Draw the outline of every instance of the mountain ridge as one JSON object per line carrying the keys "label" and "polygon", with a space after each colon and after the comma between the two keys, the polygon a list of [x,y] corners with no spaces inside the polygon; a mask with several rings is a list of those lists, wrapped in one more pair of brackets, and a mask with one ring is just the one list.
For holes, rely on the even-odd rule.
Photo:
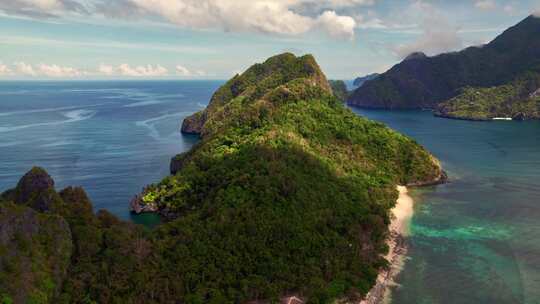
{"label": "mountain ridge", "polygon": [[528,71],[538,71],[540,67],[540,18],[531,15],[512,27],[506,30],[489,43],[479,47],[470,47],[458,52],[446,53],[431,57],[414,56],[399,63],[373,81],[367,83],[353,92],[347,101],[351,105],[369,108],[394,109],[422,109],[427,108],[434,109],[438,104],[458,95],[463,87],[489,87],[502,85],[511,81]]}

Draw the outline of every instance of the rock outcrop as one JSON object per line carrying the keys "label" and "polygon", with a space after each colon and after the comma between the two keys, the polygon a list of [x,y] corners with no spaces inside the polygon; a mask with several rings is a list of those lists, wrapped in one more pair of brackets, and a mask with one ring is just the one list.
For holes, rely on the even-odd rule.
{"label": "rock outcrop", "polygon": [[7,202],[0,202],[0,298],[7,304],[11,300],[15,303],[51,303],[60,294],[62,285],[66,278],[73,247],[71,232],[68,224],[61,216],[49,214],[42,214],[29,207]]}

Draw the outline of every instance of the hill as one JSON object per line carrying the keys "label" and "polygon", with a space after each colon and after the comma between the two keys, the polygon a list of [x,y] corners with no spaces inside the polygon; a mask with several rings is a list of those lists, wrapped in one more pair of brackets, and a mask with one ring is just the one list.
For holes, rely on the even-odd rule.
{"label": "hill", "polygon": [[[411,139],[395,132],[383,125],[357,116],[333,96],[325,77],[312,56],[295,57],[291,54],[282,54],[256,65],[229,81],[217,91],[207,109],[183,122],[184,130],[194,122],[201,137],[201,142],[190,151],[175,157],[172,163],[173,175],[150,187],[141,196],[141,204],[157,205],[160,213],[171,221],[159,231],[158,248],[163,248],[163,253],[184,261],[186,271],[191,274],[188,294],[200,296],[205,300],[221,297],[229,301],[240,302],[256,299],[275,299],[286,294],[295,294],[319,304],[341,297],[361,298],[372,286],[379,268],[383,266],[389,211],[396,199],[395,185],[439,182],[444,176],[438,162],[426,151]],[[289,76],[283,75],[284,66],[293,67],[286,69]]]}
{"label": "hill", "polygon": [[343,80],[329,80],[329,83],[332,90],[334,96],[340,100],[344,102],[347,100],[349,93],[346,84]]}
{"label": "hill", "polygon": [[517,120],[540,119],[540,75],[536,73],[528,73],[507,84],[489,88],[467,88],[463,89],[462,93],[446,102],[439,104],[435,111],[435,115],[448,118],[475,120],[490,120],[498,118],[511,118]]}
{"label": "hill", "polygon": [[69,187],[57,193],[51,177],[42,168],[34,168],[23,177],[14,189],[4,192],[0,198],[0,227],[9,234],[0,233],[0,299],[5,303],[219,303],[277,302],[281,297],[294,295],[314,303],[329,303],[336,299],[360,300],[374,284],[378,271],[386,265],[389,212],[397,199],[396,184],[429,184],[444,181],[444,174],[437,160],[414,141],[380,124],[357,116],[334,97],[325,76],[312,56],[295,57],[291,54],[282,54],[254,66],[229,81],[215,93],[209,106],[202,112],[188,119],[189,130],[200,134],[201,140],[192,150],[173,159],[174,174],[147,188],[135,203],[158,211],[167,221],[152,231],[121,221],[104,210],[93,214],[91,203],[82,188]]}
{"label": "hill", "polygon": [[470,47],[460,52],[448,53],[430,57],[421,54],[410,56],[374,80],[370,81],[352,93],[348,100],[349,104],[366,108],[407,109],[434,108],[440,103],[448,100],[460,94],[462,88],[469,87],[483,88],[500,86],[511,82],[525,73],[538,71],[540,67],[540,18],[530,16],[518,24],[510,28],[488,44],[478,47]]}

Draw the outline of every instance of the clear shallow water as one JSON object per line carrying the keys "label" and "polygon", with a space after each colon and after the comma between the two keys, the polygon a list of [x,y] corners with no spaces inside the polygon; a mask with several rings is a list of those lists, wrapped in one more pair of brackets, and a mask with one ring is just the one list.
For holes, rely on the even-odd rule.
{"label": "clear shallow water", "polygon": [[409,258],[397,281],[401,286],[393,292],[392,303],[540,303],[540,122],[471,122],[436,118],[427,112],[398,112],[370,111],[354,109],[356,113],[387,123],[391,127],[411,136],[430,150],[441,160],[451,179],[450,183],[435,187],[413,190],[416,203],[411,229]]}
{"label": "clear shallow water", "polygon": [[[15,185],[19,178],[34,165],[43,166],[54,177],[58,189],[68,185],[79,185],[85,188],[94,204],[96,210],[104,208],[123,218],[129,218],[128,201],[147,184],[158,181],[169,172],[169,162],[171,157],[190,148],[197,138],[181,135],[179,131],[181,121],[186,116],[205,107],[212,93],[222,82],[202,81],[184,81],[168,82],[162,81],[124,82],[0,82],[0,187],[2,191]],[[138,221],[152,220],[147,217],[138,217]]]}
{"label": "clear shallow water", "polygon": [[[426,112],[399,112],[369,111],[354,109],[357,113],[382,122],[414,138],[441,159],[452,180],[449,184],[412,191],[417,201],[411,229],[409,259],[398,279],[400,286],[393,294],[393,303],[540,303],[540,122],[500,122],[486,123],[439,119]],[[182,118],[204,107],[220,82],[196,81],[160,82],[0,82],[0,190],[13,187],[22,174],[36,164],[45,167],[55,179],[59,188],[69,185],[84,186],[97,209],[105,208],[123,218],[129,218],[127,203],[146,184],[158,181],[168,173],[170,157],[190,148],[197,139],[178,133]],[[153,221],[151,217],[136,217],[138,222]]]}

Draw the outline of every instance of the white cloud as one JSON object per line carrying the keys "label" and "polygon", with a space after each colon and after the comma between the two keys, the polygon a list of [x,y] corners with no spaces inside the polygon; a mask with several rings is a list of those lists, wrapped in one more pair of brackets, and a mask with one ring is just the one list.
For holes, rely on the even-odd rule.
{"label": "white cloud", "polygon": [[329,36],[336,38],[354,39],[354,30],[356,26],[356,21],[352,17],[346,16],[341,16],[337,15],[335,11],[327,11],[318,17],[318,22],[323,29],[327,32]]}
{"label": "white cloud", "polygon": [[299,35],[315,29],[321,29],[332,37],[341,38],[354,36],[355,20],[350,16],[340,16],[335,11],[373,5],[378,0],[111,0],[0,0],[0,11],[7,14],[22,15],[40,18],[59,17],[68,14],[84,14],[94,16],[114,17],[134,20],[145,19],[149,21],[160,19],[184,28],[199,29],[216,29],[237,32],[253,32],[286,35]]}
{"label": "white cloud", "polygon": [[160,65],[156,65],[155,67],[151,65],[131,67],[130,65],[126,64],[122,64],[117,67],[118,74],[122,76],[135,77],[153,77],[168,76],[168,70]]}
{"label": "white cloud", "polygon": [[181,65],[176,65],[176,71],[178,75],[183,76],[191,76],[192,74],[192,72],[188,69],[185,67]]}
{"label": "white cloud", "polygon": [[115,69],[113,66],[104,64],[100,64],[100,65],[98,68],[98,73],[108,76],[110,76],[114,74],[115,73]]}
{"label": "white cloud", "polygon": [[70,67],[60,66],[55,64],[51,65],[44,64],[40,64],[38,67],[39,74],[47,77],[60,78],[71,78],[78,77],[84,75],[84,72],[82,72],[77,69]]}
{"label": "white cloud", "polygon": [[11,75],[12,71],[9,67],[0,62],[0,76],[2,76]]}
{"label": "white cloud", "polygon": [[37,73],[32,66],[32,65],[24,63],[25,62],[15,62],[14,65],[17,73],[22,75],[25,76],[37,76]]}
{"label": "white cloud", "polygon": [[492,0],[476,0],[474,4],[475,7],[482,10],[492,10],[496,8],[497,8],[497,4]]}
{"label": "white cloud", "polygon": [[[14,75],[26,77],[30,76],[32,77],[36,77],[43,76],[41,77],[64,78],[70,78],[84,76],[88,74],[88,73],[72,67],[62,66],[55,64],[40,64],[35,66],[24,62],[15,62],[13,65],[13,70],[8,67],[5,68],[10,71],[10,75]],[[0,69],[1,71],[1,64]]]}

